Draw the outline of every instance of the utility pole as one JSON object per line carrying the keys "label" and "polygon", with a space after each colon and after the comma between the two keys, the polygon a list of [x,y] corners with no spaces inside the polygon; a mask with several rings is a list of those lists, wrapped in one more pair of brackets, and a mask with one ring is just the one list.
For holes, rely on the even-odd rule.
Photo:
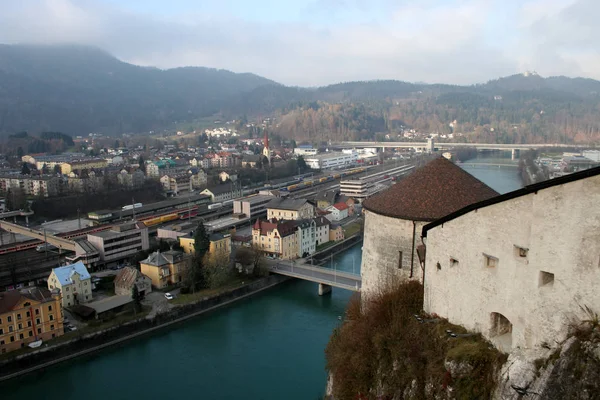
{"label": "utility pole", "polygon": [[132,198],[132,209],[133,217],[133,221],[136,221],[135,210],[135,201],[133,197]]}
{"label": "utility pole", "polygon": [[188,222],[191,222],[191,193],[192,192],[188,191]]}
{"label": "utility pole", "polygon": [[44,241],[45,257],[47,260],[48,254],[48,246],[47,239],[46,230],[44,227],[43,231],[44,235]]}

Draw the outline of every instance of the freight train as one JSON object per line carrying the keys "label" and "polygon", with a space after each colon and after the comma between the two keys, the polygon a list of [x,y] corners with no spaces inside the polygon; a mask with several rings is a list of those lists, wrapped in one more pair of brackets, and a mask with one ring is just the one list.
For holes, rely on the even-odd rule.
{"label": "freight train", "polygon": [[343,178],[347,176],[358,174],[366,171],[368,168],[362,167],[353,169],[337,173],[331,174],[327,176],[312,180],[305,180],[301,182],[284,187],[278,190],[292,192],[299,190],[305,189],[314,186],[332,181]]}

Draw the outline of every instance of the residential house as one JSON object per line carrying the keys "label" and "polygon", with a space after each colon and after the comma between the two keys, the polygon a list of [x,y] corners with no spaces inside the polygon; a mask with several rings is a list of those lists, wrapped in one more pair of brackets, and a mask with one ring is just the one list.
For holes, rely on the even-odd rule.
{"label": "residential house", "polygon": [[331,212],[332,220],[336,222],[348,218],[349,214],[348,210],[349,208],[347,204],[345,203],[339,202],[341,203],[336,203],[326,209]]}
{"label": "residential house", "polygon": [[20,291],[16,290],[4,292],[0,292],[0,354],[2,354],[25,347],[29,343],[39,340],[46,341],[64,334],[62,309],[58,292],[52,293],[44,288],[32,287]]}
{"label": "residential house", "polygon": [[297,229],[294,221],[279,221],[275,220],[269,221],[261,221],[258,218],[252,229],[252,245],[265,253],[272,256],[283,259],[295,259],[298,255]]}
{"label": "residential house", "polygon": [[63,307],[70,307],[82,303],[88,302],[92,300],[92,290],[91,277],[85,265],[80,260],[76,263],[52,269],[52,271],[48,279],[48,290],[59,289],[61,296],[61,302]]}
{"label": "residential house", "polygon": [[131,189],[141,188],[144,184],[145,180],[145,175],[141,170],[137,169],[130,172],[126,169],[122,169],[117,175],[117,180],[120,185],[126,188]]}
{"label": "residential house", "polygon": [[152,291],[152,280],[147,276],[141,273],[141,271],[133,267],[125,267],[119,271],[114,280],[115,290],[115,294],[118,296],[132,295],[134,286],[136,286],[139,294],[143,297]]}
{"label": "residential house", "polygon": [[192,185],[190,177],[190,174],[184,173],[180,173],[178,174],[167,174],[163,176],[159,179],[165,191],[169,191],[177,194],[181,191],[192,191]]}
{"label": "residential house", "polygon": [[261,156],[252,154],[253,155],[245,155],[242,157],[241,166],[245,168],[256,168],[258,163],[259,163]]}
{"label": "residential house", "polygon": [[0,191],[4,194],[8,193],[9,190],[13,191],[21,189],[24,194],[37,197],[48,197],[60,195],[61,184],[61,180],[59,177],[47,175],[6,175],[1,177],[0,178]]}
{"label": "residential house", "polygon": [[229,173],[225,171],[221,171],[223,172],[219,173],[219,177],[220,181],[225,182],[226,182],[229,180],[233,182],[236,182],[238,177],[237,174]]}
{"label": "residential house", "polygon": [[77,171],[93,169],[100,169],[105,168],[108,164],[107,160],[98,158],[94,158],[90,159],[84,159],[61,163],[60,166],[62,174],[66,175],[74,171]]}
{"label": "residential house", "polygon": [[[231,235],[229,234],[214,233],[209,235],[209,248],[208,252],[212,254],[225,253],[228,257],[231,253]],[[183,250],[187,254],[193,254],[195,251],[195,244],[194,231],[187,234],[178,237],[179,243]]]}
{"label": "residential house", "polygon": [[326,218],[322,216],[314,218],[315,224],[315,232],[316,246],[321,245],[330,241],[330,221]]}
{"label": "residential house", "polygon": [[318,194],[315,199],[316,201],[316,205],[318,208],[325,209],[329,207],[335,203],[336,195],[337,197],[337,191],[335,190],[326,190],[319,193]]}
{"label": "residential house", "polygon": [[291,199],[275,198],[267,206],[267,219],[270,220],[274,219],[283,220],[290,220],[309,219],[315,217],[315,207],[305,199]]}
{"label": "residential house", "polygon": [[191,263],[191,257],[183,252],[174,250],[163,252],[157,251],[153,253],[146,259],[140,262],[141,273],[147,276],[151,279],[152,285],[158,289],[162,289],[169,286],[178,284],[182,282],[185,273]]}
{"label": "residential house", "polygon": [[343,228],[339,225],[333,225],[333,223],[330,227],[329,233],[330,233],[329,237],[330,241],[339,241],[344,240],[344,233]]}
{"label": "residential house", "polygon": [[299,220],[295,221],[297,230],[298,257],[303,258],[313,254],[316,249],[316,222],[312,219],[305,220]]}

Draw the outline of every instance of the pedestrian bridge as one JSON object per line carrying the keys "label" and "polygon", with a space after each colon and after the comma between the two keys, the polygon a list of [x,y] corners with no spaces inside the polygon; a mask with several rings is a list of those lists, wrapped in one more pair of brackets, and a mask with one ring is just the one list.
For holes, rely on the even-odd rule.
{"label": "pedestrian bridge", "polygon": [[333,269],[304,264],[286,260],[271,264],[270,267],[270,272],[305,280],[315,282],[320,284],[319,290],[319,294],[325,294],[329,287],[336,287],[353,291],[360,291],[361,287],[361,275],[341,271]]}
{"label": "pedestrian bridge", "polygon": [[19,234],[43,241],[52,245],[53,245],[62,250],[76,251],[76,244],[74,241],[67,239],[48,234],[44,232],[32,229],[8,222],[0,220],[0,228],[1,228],[8,232],[13,233]]}

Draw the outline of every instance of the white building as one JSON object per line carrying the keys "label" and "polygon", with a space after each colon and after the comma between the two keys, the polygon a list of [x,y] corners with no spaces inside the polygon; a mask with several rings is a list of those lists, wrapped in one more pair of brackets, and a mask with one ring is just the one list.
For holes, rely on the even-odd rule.
{"label": "white building", "polygon": [[239,214],[243,213],[250,218],[254,218],[261,217],[266,214],[267,210],[267,206],[276,196],[258,194],[239,199],[233,201],[233,214]]}
{"label": "white building", "polygon": [[395,281],[409,279],[422,280],[422,272],[417,255],[418,247],[421,243],[420,232],[424,225],[473,203],[494,197],[499,194],[445,158],[441,157],[432,161],[400,181],[389,189],[372,196],[363,202],[365,220],[363,250],[361,269],[362,283],[362,292],[368,297],[369,293],[375,293],[386,288]]}
{"label": "white building", "polygon": [[92,292],[91,277],[84,264],[80,261],[76,263],[53,269],[48,279],[48,290],[59,289],[61,293],[62,307],[69,307],[81,303],[92,301]]}
{"label": "white building", "polygon": [[324,217],[314,217],[315,225],[315,230],[316,246],[326,243],[330,241],[330,232],[329,234],[330,226],[330,220]]}
{"label": "white building", "polygon": [[296,220],[309,219],[315,217],[315,207],[305,199],[292,199],[274,198],[267,206],[267,219],[270,220],[274,219],[281,220]]}
{"label": "white building", "polygon": [[346,218],[348,218],[349,215],[348,206],[346,203],[340,202],[342,203],[337,203],[330,206],[325,210],[331,212],[331,221],[336,222],[340,221]]}
{"label": "white building", "polygon": [[587,158],[595,162],[600,162],[600,151],[598,150],[585,150],[582,152],[582,156]]}
{"label": "white building", "polygon": [[121,225],[113,226],[110,230],[93,233],[87,235],[87,239],[98,251],[101,262],[108,263],[124,259],[129,257],[149,248],[149,243],[148,228],[141,222],[130,222]]}
{"label": "white building", "polygon": [[373,181],[368,180],[364,179],[351,179],[349,180],[344,180],[340,181],[340,194],[358,199],[363,199],[368,196],[373,185]]}
{"label": "white building", "polygon": [[308,156],[313,156],[317,154],[318,153],[318,149],[303,147],[298,147],[294,149],[293,153],[296,155],[305,157]]}
{"label": "white building", "polygon": [[600,168],[595,168],[537,184],[468,206],[425,226],[422,232],[426,246],[424,311],[436,314],[473,331],[480,332],[504,352],[513,348],[535,348],[541,346],[555,346],[565,339],[570,325],[590,318],[582,307],[588,307],[597,313],[600,308],[600,235]]}
{"label": "white building", "polygon": [[358,153],[354,152],[349,153],[337,152],[333,152],[325,153],[317,155],[305,157],[305,161],[308,166],[313,169],[325,169],[340,168],[348,166],[355,164],[358,159]]}
{"label": "white building", "polygon": [[316,249],[316,222],[312,219],[307,220],[302,220],[296,221],[297,231],[298,255],[299,258],[303,258],[314,253]]}

